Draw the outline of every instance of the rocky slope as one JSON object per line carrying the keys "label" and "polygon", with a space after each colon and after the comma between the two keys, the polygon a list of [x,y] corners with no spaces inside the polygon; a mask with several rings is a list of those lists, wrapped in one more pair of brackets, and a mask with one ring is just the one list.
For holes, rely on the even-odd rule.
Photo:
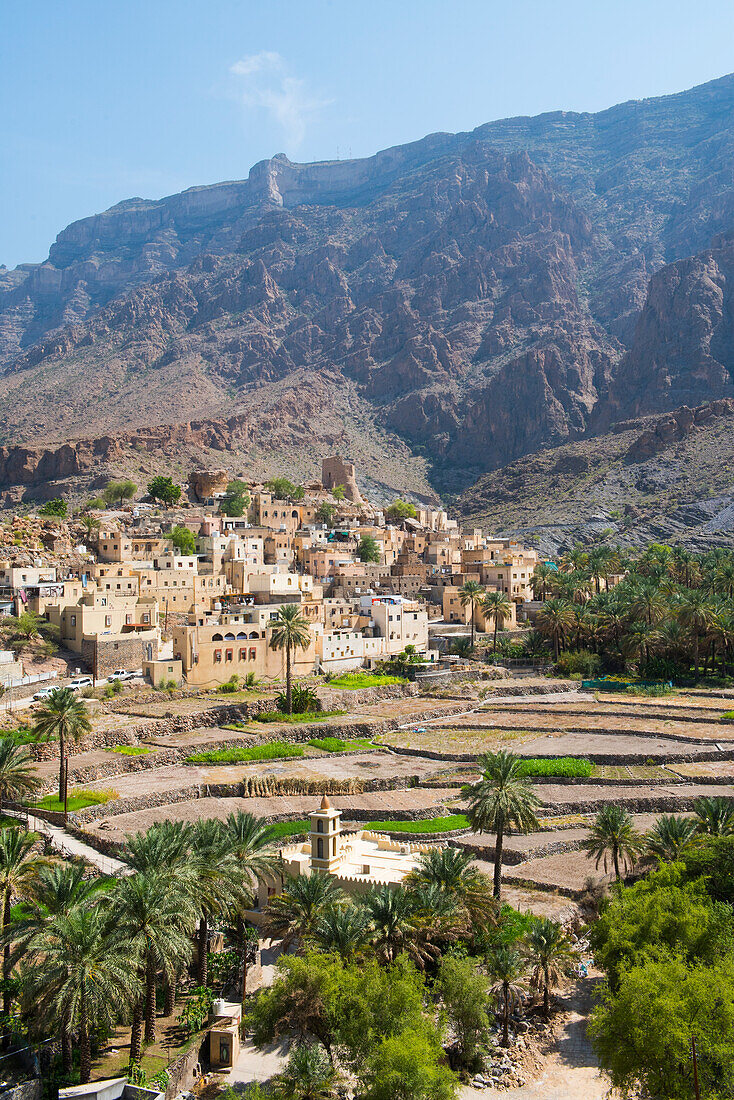
{"label": "rocky slope", "polygon": [[[175,464],[176,425],[225,422],[239,461],[267,473],[295,454],[305,474],[314,473],[319,454],[338,446],[369,466],[377,483],[430,496],[436,488],[458,488],[515,458],[607,429],[616,419],[731,395],[731,230],[733,214],[734,78],[727,77],[676,96],[621,105],[598,115],[555,114],[490,123],[469,134],[438,134],[360,161],[295,166],[282,156],[255,166],[247,180],[187,191],[160,201],[131,200],[60,232],[46,263],[0,272],[0,441],[10,448],[0,485],[19,485],[14,446],[121,437],[124,455],[152,448]],[[124,465],[123,454],[86,443],[101,471]],[[195,459],[199,444],[187,438],[180,456]]]}
{"label": "rocky slope", "polygon": [[550,555],[599,540],[635,546],[657,541],[680,543],[696,550],[709,545],[734,545],[734,399],[728,398],[692,408],[684,406],[668,414],[619,422],[609,433],[538,452],[485,475],[459,498],[456,510],[468,524],[481,524],[498,534],[523,538]]}

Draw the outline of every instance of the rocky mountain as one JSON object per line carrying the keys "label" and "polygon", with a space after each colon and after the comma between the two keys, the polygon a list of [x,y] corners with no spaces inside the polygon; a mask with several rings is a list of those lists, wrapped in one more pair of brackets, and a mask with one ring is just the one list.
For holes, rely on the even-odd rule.
{"label": "rocky mountain", "polygon": [[377,487],[431,497],[437,490],[458,489],[522,456],[606,431],[618,420],[733,396],[731,307],[734,210],[734,76],[674,96],[624,104],[596,115],[560,113],[488,123],[470,134],[440,134],[357,161],[296,165],[281,156],[254,166],[247,180],[192,189],[159,201],[132,199],[60,232],[46,263],[0,271],[0,444],[0,486],[39,486],[38,473],[19,475],[25,449],[32,469],[57,469],[58,445],[70,441],[104,470],[154,452],[171,467],[183,452],[196,461],[200,425],[224,425],[239,466],[267,471],[288,462],[305,475],[314,473],[319,454],[339,446],[370,469]]}

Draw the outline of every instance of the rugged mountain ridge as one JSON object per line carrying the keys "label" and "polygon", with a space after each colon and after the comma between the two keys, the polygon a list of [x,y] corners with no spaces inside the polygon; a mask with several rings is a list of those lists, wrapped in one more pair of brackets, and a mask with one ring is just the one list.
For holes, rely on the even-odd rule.
{"label": "rugged mountain ridge", "polygon": [[132,199],[60,232],[46,263],[0,272],[0,440],[7,445],[124,435],[152,426],[240,417],[248,426],[247,453],[277,462],[287,453],[310,455],[335,444],[364,455],[385,486],[413,462],[415,491],[460,487],[522,455],[607,429],[616,420],[731,395],[731,232],[734,213],[734,77],[727,77],[676,96],[625,104],[595,115],[555,114],[490,123],[469,134],[437,134],[361,161],[294,166],[283,155],[254,166],[247,180],[193,189],[159,201]]}

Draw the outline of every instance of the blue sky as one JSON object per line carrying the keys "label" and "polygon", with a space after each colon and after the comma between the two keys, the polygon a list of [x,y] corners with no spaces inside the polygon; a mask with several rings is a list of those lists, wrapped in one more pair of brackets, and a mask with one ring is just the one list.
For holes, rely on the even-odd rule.
{"label": "blue sky", "polygon": [[5,0],[0,5],[0,124],[0,264],[43,260],[57,232],[69,223],[136,194],[153,199],[193,185],[246,177],[251,164],[283,150],[295,161],[360,156],[440,130],[466,130],[494,118],[559,109],[595,111],[627,99],[671,93],[725,74],[733,67],[734,5],[731,0],[701,2],[604,0],[383,0]]}

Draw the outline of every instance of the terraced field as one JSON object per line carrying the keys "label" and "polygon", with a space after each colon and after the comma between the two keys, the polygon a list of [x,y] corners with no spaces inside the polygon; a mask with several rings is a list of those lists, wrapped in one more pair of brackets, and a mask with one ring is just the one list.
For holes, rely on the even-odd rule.
{"label": "terraced field", "polygon": [[[315,735],[362,739],[356,751],[330,753],[303,743],[297,758],[226,764],[186,764],[187,755],[229,747],[257,745],[268,739],[310,739],[315,733],[304,728],[246,721],[232,729],[231,717],[216,724],[216,706],[197,712],[192,703],[186,716],[193,729],[171,730],[170,709],[146,727],[143,756],[126,756],[98,747],[71,757],[71,782],[94,790],[114,788],[117,797],[103,806],[81,811],[75,819],[93,843],[117,842],[161,819],[193,821],[206,817],[221,818],[237,808],[271,818],[303,818],[315,805],[317,792],[329,789],[332,802],[352,821],[444,816],[465,810],[461,786],[479,778],[477,759],[483,752],[508,749],[528,758],[584,757],[593,766],[588,779],[550,778],[533,780],[541,805],[541,831],[528,835],[505,838],[505,879],[518,891],[550,890],[575,895],[588,879],[604,879],[605,872],[577,850],[598,807],[611,801],[629,808],[639,829],[648,829],[660,812],[690,812],[697,797],[708,795],[734,799],[734,725],[721,718],[734,701],[722,694],[690,693],[656,699],[580,694],[575,685],[554,685],[553,695],[542,680],[505,688],[507,695],[481,699],[481,682],[466,685],[463,698],[413,697],[352,706],[349,712],[319,725]],[[492,859],[494,836],[465,833],[448,841],[471,849],[483,864]],[[53,785],[59,761],[39,761],[36,769],[48,786]],[[129,742],[132,717],[125,714],[118,725]],[[376,744],[373,749],[363,747],[365,736]]]}

